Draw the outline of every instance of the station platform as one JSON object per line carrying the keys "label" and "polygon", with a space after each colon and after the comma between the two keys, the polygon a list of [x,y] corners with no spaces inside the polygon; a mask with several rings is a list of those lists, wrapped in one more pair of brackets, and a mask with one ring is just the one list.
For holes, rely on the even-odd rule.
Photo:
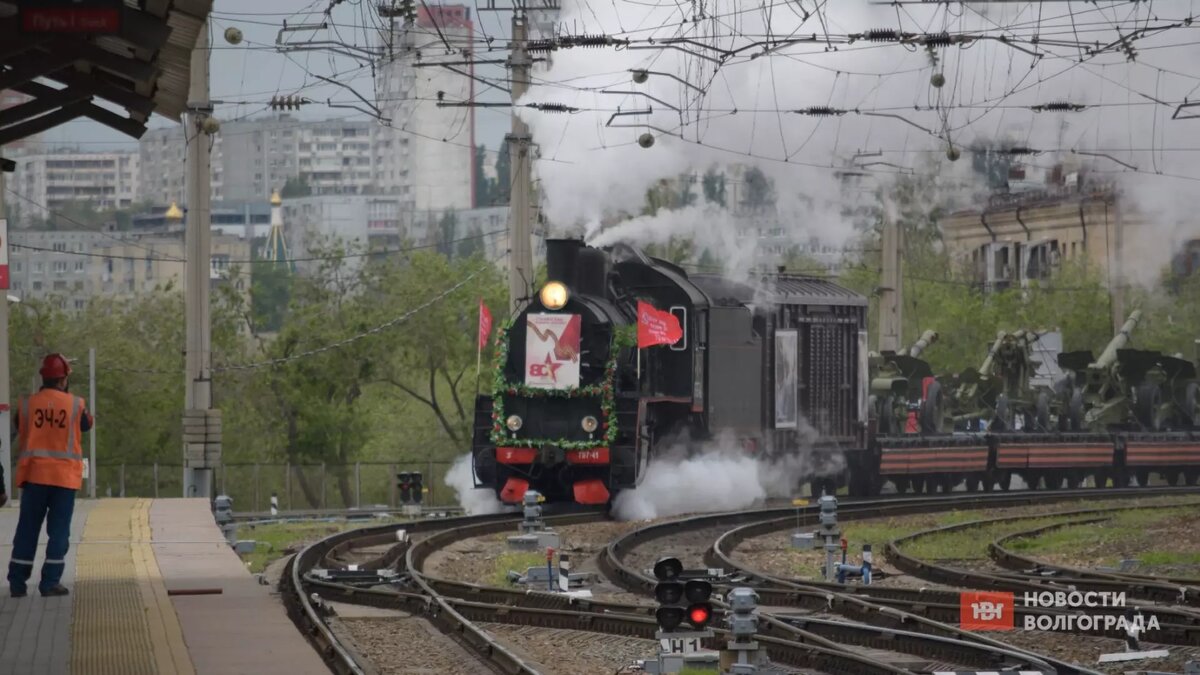
{"label": "station platform", "polygon": [[[70,596],[45,598],[36,591],[46,540],[43,531],[27,598],[10,598],[6,582],[0,584],[0,671],[8,675],[107,675],[326,674],[329,670],[286,615],[282,604],[269,587],[257,582],[225,540],[215,522],[206,499],[83,499],[77,501],[63,583],[71,590]],[[0,562],[6,574],[18,512],[17,507],[0,508]],[[203,590],[204,594],[175,594]]]}

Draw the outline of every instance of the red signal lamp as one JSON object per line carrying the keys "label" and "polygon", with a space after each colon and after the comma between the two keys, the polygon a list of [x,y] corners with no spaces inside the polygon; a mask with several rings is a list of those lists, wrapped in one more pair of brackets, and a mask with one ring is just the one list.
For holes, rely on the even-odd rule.
{"label": "red signal lamp", "polygon": [[702,628],[708,624],[712,616],[712,610],[710,606],[704,604],[694,606],[688,609],[688,620],[691,625],[696,628]]}

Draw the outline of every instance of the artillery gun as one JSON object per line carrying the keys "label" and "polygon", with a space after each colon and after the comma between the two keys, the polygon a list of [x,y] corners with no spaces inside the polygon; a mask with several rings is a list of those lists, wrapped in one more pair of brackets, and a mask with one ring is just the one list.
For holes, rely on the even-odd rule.
{"label": "artillery gun", "polygon": [[931,385],[923,402],[921,414],[922,429],[928,432],[940,431],[946,426],[959,430],[972,430],[984,423],[989,431],[1050,431],[1052,424],[1053,393],[1045,387],[1032,387],[1029,382],[1041,363],[1033,358],[1033,346],[1040,336],[1035,332],[1022,329],[1011,333],[999,331],[979,369],[968,369],[954,376],[945,378],[949,392],[943,395],[940,381]]}
{"label": "artillery gun", "polygon": [[1200,384],[1197,380],[1197,365],[1185,359],[1156,351],[1132,349],[1126,347],[1142,316],[1140,311],[1134,311],[1097,359],[1088,351],[1064,353],[1059,356],[1060,367],[1073,373],[1060,389],[1060,396],[1064,398],[1070,429],[1103,432],[1114,429],[1156,431],[1200,426]]}
{"label": "artillery gun", "polygon": [[938,333],[927,329],[909,349],[896,352],[871,353],[869,360],[871,375],[871,392],[874,402],[873,410],[876,417],[876,432],[882,436],[906,432],[909,414],[918,410],[922,399],[925,379],[934,376],[930,365],[920,357],[924,350],[938,341]]}

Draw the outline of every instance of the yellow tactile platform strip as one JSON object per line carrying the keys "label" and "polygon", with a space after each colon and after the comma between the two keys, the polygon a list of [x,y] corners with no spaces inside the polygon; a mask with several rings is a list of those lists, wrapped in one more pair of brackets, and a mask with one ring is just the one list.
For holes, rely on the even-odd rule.
{"label": "yellow tactile platform strip", "polygon": [[178,619],[169,599],[152,549],[149,516],[150,499],[106,499],[98,502],[90,511],[77,552],[73,610],[71,672],[75,675],[194,675]]}

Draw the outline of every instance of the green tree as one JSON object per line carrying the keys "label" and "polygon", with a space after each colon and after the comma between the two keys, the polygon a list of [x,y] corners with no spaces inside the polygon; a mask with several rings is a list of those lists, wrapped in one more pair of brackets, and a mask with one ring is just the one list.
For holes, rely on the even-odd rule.
{"label": "green tree", "polygon": [[477,144],[474,149],[473,175],[474,177],[475,191],[473,207],[478,208],[493,205],[494,181],[486,177],[484,170],[486,159],[486,147]]}
{"label": "green tree", "polygon": [[475,226],[470,233],[459,240],[456,249],[456,258],[470,258],[477,255],[481,255],[485,249],[481,227]]}
{"label": "green tree", "polygon": [[482,298],[494,312],[498,324],[507,303],[507,288],[499,270],[480,256],[450,260],[429,252],[418,252],[404,265],[391,264],[372,269],[368,283],[371,290],[366,296],[373,298],[369,311],[372,323],[380,323],[397,314],[397,308],[411,306],[419,299],[433,298],[462,283],[428,311],[416,313],[396,332],[383,335],[371,342],[379,381],[432,412],[446,438],[461,450],[469,440],[474,407],[473,397],[482,385],[475,379],[478,300]]}
{"label": "green tree", "polygon": [[448,258],[453,257],[455,250],[455,245],[457,238],[457,216],[454,210],[450,209],[443,213],[438,223],[437,244],[437,252]]}
{"label": "green tree", "polygon": [[252,323],[255,331],[272,333],[279,331],[283,324],[290,300],[293,274],[288,264],[284,263],[259,261],[255,266],[251,278],[250,298],[253,315]]}
{"label": "green tree", "polygon": [[743,206],[756,211],[770,208],[775,205],[776,199],[773,182],[757,167],[751,167],[746,170],[744,177],[745,191],[743,199]]}
{"label": "green tree", "polygon": [[725,173],[717,171],[715,167],[710,169],[702,176],[702,188],[704,197],[707,202],[717,204],[722,207],[726,207],[726,184]]}
{"label": "green tree", "polygon": [[306,173],[300,175],[288,178],[280,192],[281,197],[285,199],[290,198],[303,197],[312,195],[312,189]]}
{"label": "green tree", "polygon": [[505,141],[498,152],[496,167],[497,178],[495,179],[494,188],[491,193],[491,206],[509,205],[511,190],[511,160],[509,152],[509,142]]}

